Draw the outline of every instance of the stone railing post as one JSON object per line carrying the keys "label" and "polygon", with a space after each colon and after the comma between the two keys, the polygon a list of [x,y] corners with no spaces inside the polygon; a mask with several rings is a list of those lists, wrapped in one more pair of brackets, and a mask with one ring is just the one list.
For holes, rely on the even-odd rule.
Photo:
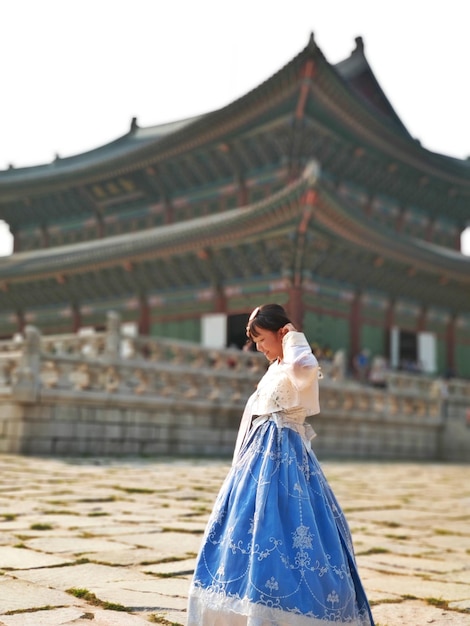
{"label": "stone railing post", "polygon": [[16,380],[13,386],[13,394],[16,399],[22,402],[35,402],[38,398],[40,386],[40,364],[41,336],[39,331],[36,327],[27,325],[24,330],[24,337],[23,348],[18,369],[16,373]]}
{"label": "stone railing post", "polygon": [[120,358],[121,346],[121,336],[120,331],[121,321],[121,317],[116,311],[109,311],[107,314],[107,321],[105,342],[104,355],[105,359],[116,360]]}

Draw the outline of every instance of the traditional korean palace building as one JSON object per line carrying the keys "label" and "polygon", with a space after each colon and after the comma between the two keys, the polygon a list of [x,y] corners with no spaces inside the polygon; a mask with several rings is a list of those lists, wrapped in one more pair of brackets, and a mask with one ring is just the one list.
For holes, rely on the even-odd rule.
{"label": "traditional korean palace building", "polygon": [[470,162],[430,152],[408,133],[381,88],[366,59],[361,37],[349,58],[333,66],[325,58],[312,37],[305,48],[273,76],[228,106],[198,117],[142,129],[134,118],[128,134],[95,150],[34,167],[13,168],[0,172],[0,219],[6,220],[14,237],[14,255],[0,260],[0,336],[7,339],[31,323],[45,334],[70,332],[86,327],[102,327],[108,310],[117,310],[125,322],[134,323],[140,333],[224,345],[243,344],[247,313],[262,302],[282,302],[313,342],[346,351],[350,358],[364,348],[387,357],[396,366],[404,359],[419,361],[426,371],[470,377],[470,259],[460,253],[460,235],[470,221]]}

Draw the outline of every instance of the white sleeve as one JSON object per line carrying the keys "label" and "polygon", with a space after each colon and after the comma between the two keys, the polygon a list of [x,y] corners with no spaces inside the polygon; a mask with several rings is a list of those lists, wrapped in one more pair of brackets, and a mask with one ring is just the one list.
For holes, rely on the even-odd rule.
{"label": "white sleeve", "polygon": [[318,363],[305,336],[302,332],[294,331],[289,331],[283,338],[283,353],[282,368],[286,373],[294,386],[300,390],[311,384],[318,376]]}

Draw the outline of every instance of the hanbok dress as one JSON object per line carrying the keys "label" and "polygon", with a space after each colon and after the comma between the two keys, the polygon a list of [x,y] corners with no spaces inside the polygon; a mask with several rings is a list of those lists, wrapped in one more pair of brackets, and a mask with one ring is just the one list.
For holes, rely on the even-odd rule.
{"label": "hanbok dress", "polygon": [[272,363],[248,401],[241,422],[232,466],[219,492],[203,538],[189,594],[187,626],[324,626],[330,623],[352,626],[374,626],[368,601],[359,577],[348,524],[310,445],[314,432],[304,419],[319,412],[318,384],[319,370],[318,364],[303,333],[290,331],[283,337],[283,360]]}

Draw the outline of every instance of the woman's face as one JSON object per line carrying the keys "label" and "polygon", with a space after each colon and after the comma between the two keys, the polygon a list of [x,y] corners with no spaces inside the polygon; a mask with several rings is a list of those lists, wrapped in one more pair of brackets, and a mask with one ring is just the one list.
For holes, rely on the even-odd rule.
{"label": "woman's face", "polygon": [[283,355],[282,342],[282,335],[280,331],[274,331],[258,328],[257,329],[257,336],[253,337],[257,350],[263,353],[270,362],[274,361],[277,359],[282,359]]}

